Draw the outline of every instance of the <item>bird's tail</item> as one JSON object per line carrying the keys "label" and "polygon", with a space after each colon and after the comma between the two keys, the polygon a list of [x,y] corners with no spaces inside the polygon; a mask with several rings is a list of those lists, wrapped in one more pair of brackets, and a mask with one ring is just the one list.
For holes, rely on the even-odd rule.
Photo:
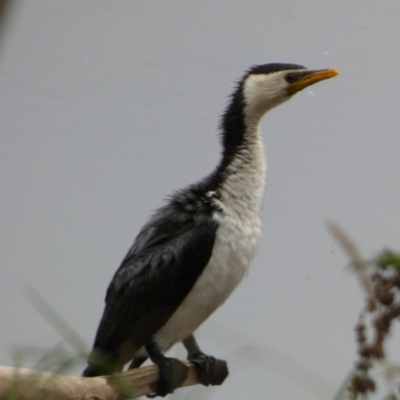
{"label": "bird's tail", "polygon": [[88,365],[84,371],[83,370],[82,376],[87,377],[93,377],[105,375],[110,375],[114,373],[119,370],[117,363],[115,359],[109,355],[97,349],[93,349],[88,358]]}
{"label": "bird's tail", "polygon": [[84,371],[82,372],[82,376],[85,377],[94,377],[103,375],[103,373],[97,368],[93,366],[89,365],[88,365]]}

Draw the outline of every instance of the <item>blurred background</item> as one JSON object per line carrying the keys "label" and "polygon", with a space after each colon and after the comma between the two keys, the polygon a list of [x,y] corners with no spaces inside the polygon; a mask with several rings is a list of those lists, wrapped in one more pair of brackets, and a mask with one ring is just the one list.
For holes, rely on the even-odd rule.
{"label": "blurred background", "polygon": [[[356,359],[353,331],[364,298],[341,250],[326,229],[326,221],[333,218],[350,234],[365,257],[371,257],[385,247],[399,248],[400,230],[400,136],[399,132],[400,2],[366,2],[362,0],[328,2],[283,0],[277,1],[136,1],[18,0],[9,11],[0,44],[0,164],[1,186],[0,365],[13,365],[13,349],[23,346],[50,348],[62,340],[25,296],[26,286],[33,286],[76,331],[90,348],[101,315],[106,287],[142,225],[169,193],[201,178],[215,168],[220,152],[217,130],[220,115],[236,81],[250,65],[272,62],[298,63],[314,69],[337,68],[342,76],[309,88],[266,116],[262,125],[269,161],[269,173],[263,219],[264,229],[258,255],[247,278],[227,302],[199,329],[198,338],[203,351],[228,361],[231,374],[222,387],[208,388],[197,386],[176,391],[174,399],[235,399],[264,397],[274,399],[331,399]],[[170,354],[185,356],[178,345]],[[80,374],[83,362],[69,373]]]}

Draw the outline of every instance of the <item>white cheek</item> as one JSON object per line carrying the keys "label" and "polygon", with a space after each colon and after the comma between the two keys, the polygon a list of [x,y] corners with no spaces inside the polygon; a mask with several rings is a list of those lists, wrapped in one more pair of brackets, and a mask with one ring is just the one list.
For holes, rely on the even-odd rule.
{"label": "white cheek", "polygon": [[249,116],[260,117],[270,109],[280,104],[289,98],[287,95],[285,90],[287,83],[284,78],[284,72],[279,72],[266,75],[261,74],[257,75],[251,75],[246,79],[243,92],[246,104],[246,114]]}

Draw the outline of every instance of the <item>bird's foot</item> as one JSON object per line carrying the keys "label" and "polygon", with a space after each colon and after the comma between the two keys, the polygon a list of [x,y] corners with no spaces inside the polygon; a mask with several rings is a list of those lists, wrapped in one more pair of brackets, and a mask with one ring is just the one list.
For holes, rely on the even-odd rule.
{"label": "bird's foot", "polygon": [[188,374],[188,367],[183,363],[177,359],[173,358],[164,357],[156,362],[159,368],[159,379],[156,391],[152,394],[151,394],[146,397],[153,398],[158,396],[165,397],[168,393],[173,393],[175,389],[180,387],[186,379]]}
{"label": "bird's foot", "polygon": [[194,354],[189,360],[195,365],[198,371],[200,383],[205,386],[214,385],[221,385],[228,375],[229,373],[226,361],[217,359],[211,356],[209,356],[201,352],[199,352]]}

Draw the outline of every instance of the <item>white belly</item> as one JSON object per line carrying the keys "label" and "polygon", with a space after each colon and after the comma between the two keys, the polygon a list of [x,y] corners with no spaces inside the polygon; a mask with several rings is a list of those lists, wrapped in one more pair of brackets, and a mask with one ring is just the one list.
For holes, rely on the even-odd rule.
{"label": "white belly", "polygon": [[210,260],[189,294],[164,326],[155,336],[156,341],[163,352],[167,350],[174,344],[185,339],[201,325],[217,308],[223,304],[245,275],[255,254],[260,233],[260,218],[256,215],[246,224],[233,224],[234,219],[219,213],[214,216],[220,224],[217,230],[214,248]]}

